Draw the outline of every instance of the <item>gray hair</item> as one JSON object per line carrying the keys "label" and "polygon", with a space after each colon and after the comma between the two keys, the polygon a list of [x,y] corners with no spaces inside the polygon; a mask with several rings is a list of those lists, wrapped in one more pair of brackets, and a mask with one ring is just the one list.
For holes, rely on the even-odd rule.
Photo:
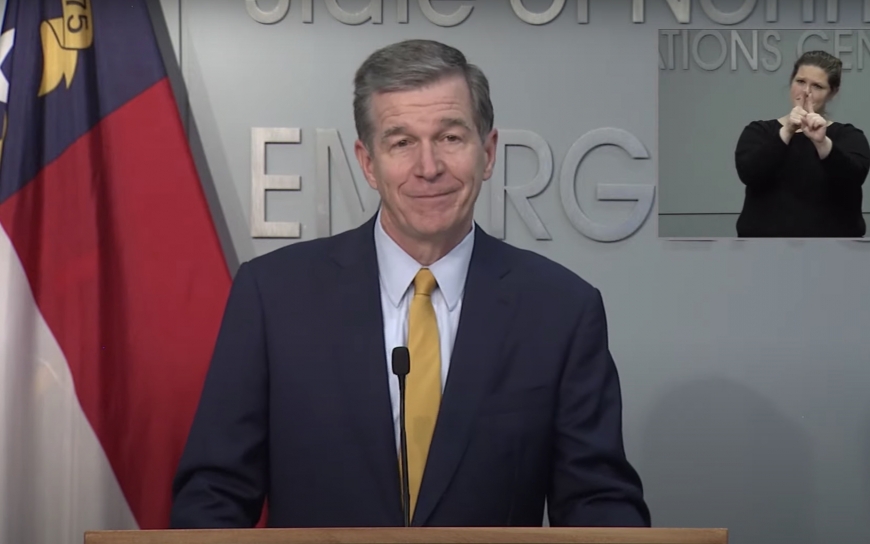
{"label": "gray hair", "polygon": [[359,139],[371,151],[374,128],[370,110],[371,97],[377,93],[420,89],[445,77],[460,75],[464,77],[470,91],[473,110],[473,120],[480,136],[483,141],[493,128],[494,116],[488,80],[480,68],[467,62],[463,53],[452,47],[435,41],[418,39],[404,41],[387,46],[372,53],[357,70],[354,80],[354,118]]}

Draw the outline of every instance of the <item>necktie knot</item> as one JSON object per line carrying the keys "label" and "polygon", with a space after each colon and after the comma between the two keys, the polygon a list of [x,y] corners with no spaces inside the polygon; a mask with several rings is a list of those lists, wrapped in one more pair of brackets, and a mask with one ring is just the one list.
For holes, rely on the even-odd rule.
{"label": "necktie knot", "polygon": [[437,284],[437,282],[431,271],[427,268],[421,268],[414,279],[415,293],[417,295],[430,296]]}

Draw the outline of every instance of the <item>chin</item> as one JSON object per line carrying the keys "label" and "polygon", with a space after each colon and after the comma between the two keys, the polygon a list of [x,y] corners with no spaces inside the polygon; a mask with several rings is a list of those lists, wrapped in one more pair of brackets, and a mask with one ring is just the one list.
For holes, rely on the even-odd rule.
{"label": "chin", "polygon": [[412,228],[422,236],[429,237],[433,237],[454,231],[457,227],[457,221],[453,216],[445,217],[440,215],[435,217],[423,218],[417,220],[412,223]]}

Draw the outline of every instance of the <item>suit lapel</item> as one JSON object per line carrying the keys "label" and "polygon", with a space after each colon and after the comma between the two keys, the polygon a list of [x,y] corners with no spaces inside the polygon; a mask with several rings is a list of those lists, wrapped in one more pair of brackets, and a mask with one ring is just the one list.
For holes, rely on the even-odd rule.
{"label": "suit lapel", "polygon": [[509,270],[498,242],[476,227],[474,248],[466,282],[459,325],[451,358],[450,367],[412,525],[421,526],[425,524],[448,486],[459,464],[470,438],[479,404],[485,394],[500,361],[499,353],[515,308],[513,292],[507,288],[504,279]]}
{"label": "suit lapel", "polygon": [[346,237],[332,254],[339,266],[336,292],[331,306],[337,318],[335,336],[336,341],[335,354],[339,382],[343,390],[350,426],[356,437],[356,446],[361,448],[380,488],[382,498],[393,524],[401,525],[402,514],[398,464],[388,380],[378,269],[373,237],[374,221],[370,221]]}

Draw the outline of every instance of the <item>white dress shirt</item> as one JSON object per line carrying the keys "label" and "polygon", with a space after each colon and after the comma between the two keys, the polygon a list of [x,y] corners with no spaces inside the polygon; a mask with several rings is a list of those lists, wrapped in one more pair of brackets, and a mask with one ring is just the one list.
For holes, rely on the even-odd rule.
{"label": "white dress shirt", "polygon": [[[399,449],[399,396],[398,379],[392,372],[392,351],[395,347],[407,346],[407,326],[409,306],[414,293],[413,280],[422,266],[395,243],[383,229],[379,211],[374,235],[380,280],[382,309],[384,322],[384,335],[396,444]],[[454,341],[459,322],[463,294],[474,241],[474,227],[468,235],[449,253],[428,267],[437,281],[437,285],[431,296],[439,331],[441,363],[441,386],[443,391],[447,378]],[[410,362],[411,372],[414,367],[413,357]]]}

